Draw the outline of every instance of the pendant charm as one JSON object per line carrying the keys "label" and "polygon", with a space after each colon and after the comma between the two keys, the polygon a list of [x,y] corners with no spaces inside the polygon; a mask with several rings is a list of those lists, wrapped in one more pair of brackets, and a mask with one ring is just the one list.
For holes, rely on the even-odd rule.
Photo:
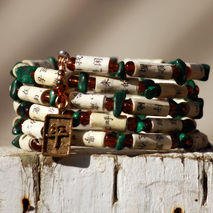
{"label": "pendant charm", "polygon": [[50,114],[46,116],[44,125],[43,134],[43,138],[42,153],[44,156],[59,157],[66,157],[70,154],[71,144],[72,124],[72,118],[69,116],[54,114]]}

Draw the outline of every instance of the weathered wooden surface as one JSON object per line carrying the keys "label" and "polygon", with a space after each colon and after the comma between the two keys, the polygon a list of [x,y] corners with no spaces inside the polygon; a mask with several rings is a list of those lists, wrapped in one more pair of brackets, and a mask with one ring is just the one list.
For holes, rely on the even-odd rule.
{"label": "weathered wooden surface", "polygon": [[[162,213],[179,212],[194,213],[213,212],[213,170],[212,166],[213,156],[212,152],[200,153],[160,153],[139,152],[131,152],[130,156],[111,154],[103,154],[104,150],[99,150],[100,154],[93,154],[96,149],[86,149],[86,153],[81,149],[77,149],[71,154],[69,158],[55,161],[34,153],[24,153],[11,148],[9,149],[1,149],[0,154],[0,212],[6,213],[27,212],[22,209],[28,209],[27,202],[29,199],[29,212],[37,212],[44,213],[48,212],[79,213],[84,212],[111,213],[135,213],[139,212],[144,213]],[[25,199],[25,204],[23,207],[23,199]]]}

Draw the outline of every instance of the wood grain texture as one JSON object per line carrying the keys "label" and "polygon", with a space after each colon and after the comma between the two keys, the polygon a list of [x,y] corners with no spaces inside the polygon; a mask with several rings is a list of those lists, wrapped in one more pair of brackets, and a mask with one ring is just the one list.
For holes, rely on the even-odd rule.
{"label": "wood grain texture", "polygon": [[186,213],[209,213],[213,212],[213,169],[212,167],[213,153],[209,152],[203,153],[151,153],[143,152],[139,155],[134,156],[132,152],[131,156],[114,154],[94,154],[88,149],[86,153],[82,151],[73,152],[68,158],[58,160],[32,153],[27,153],[19,152],[13,149],[0,150],[0,212],[23,212],[22,200],[24,197],[29,199],[31,212],[52,213],[59,212],[68,213],[72,212],[123,213],[165,213],[175,212],[174,209],[178,208]]}

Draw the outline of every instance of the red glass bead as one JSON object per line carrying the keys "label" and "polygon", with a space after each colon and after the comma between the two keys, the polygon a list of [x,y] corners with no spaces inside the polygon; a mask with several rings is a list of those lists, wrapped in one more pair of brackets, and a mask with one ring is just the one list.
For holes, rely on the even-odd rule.
{"label": "red glass bead", "polygon": [[128,61],[125,65],[125,70],[128,75],[132,76],[133,75],[135,70],[135,66],[134,62],[130,61]]}

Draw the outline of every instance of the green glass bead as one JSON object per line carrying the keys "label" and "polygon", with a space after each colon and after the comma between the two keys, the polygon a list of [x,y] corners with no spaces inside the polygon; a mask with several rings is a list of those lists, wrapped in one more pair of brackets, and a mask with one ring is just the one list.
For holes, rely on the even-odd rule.
{"label": "green glass bead", "polygon": [[138,133],[142,131],[142,129],[143,131],[146,126],[144,122],[142,121],[138,121],[137,126],[136,132]]}
{"label": "green glass bead", "polygon": [[189,80],[187,81],[186,81],[185,85],[186,85],[190,86],[194,89],[196,86],[195,82],[193,80]]}
{"label": "green glass bead", "polygon": [[152,85],[154,86],[149,86],[144,92],[144,96],[148,99],[153,99],[151,98],[156,97],[160,94],[159,93],[158,89],[156,85]]}
{"label": "green glass bead", "polygon": [[178,135],[177,133],[178,141],[178,147],[181,148],[186,148],[186,144],[185,144],[188,138],[188,136],[184,133],[179,133]]}
{"label": "green glass bead", "polygon": [[18,89],[23,85],[20,81],[19,82],[16,78],[12,83],[10,87],[10,92],[9,93],[11,98],[16,101],[20,100],[18,96]]}
{"label": "green glass bead", "polygon": [[146,118],[146,115],[137,115],[136,118],[139,122],[140,121]]}
{"label": "green glass bead", "polygon": [[186,71],[186,64],[180,59],[176,59],[176,60],[168,62],[170,64],[172,64],[178,66],[180,69],[181,73],[178,77],[178,78],[173,79],[175,80],[177,84],[182,85],[186,82],[187,78]]}
{"label": "green glass bead", "polygon": [[26,110],[28,108],[29,109],[32,104],[33,103],[22,101],[24,102],[21,102],[18,108],[19,115],[23,118],[27,118],[28,116],[28,114]]}
{"label": "green glass bead", "polygon": [[55,101],[57,97],[57,96],[54,92],[54,90],[51,90],[49,94],[49,102],[51,106],[55,106]]}
{"label": "green glass bead", "polygon": [[206,64],[202,64],[202,65],[204,69],[205,75],[201,80],[203,81],[207,81],[209,77],[210,67],[210,66]]}
{"label": "green glass bead", "polygon": [[84,93],[88,92],[87,91],[87,85],[89,76],[88,73],[85,73],[81,72],[79,76],[79,79],[77,87],[79,92]]}
{"label": "green glass bead", "polygon": [[21,133],[20,135],[19,135],[11,142],[12,144],[13,145],[18,148],[20,148],[19,141],[19,140],[22,135]]}
{"label": "green glass bead", "polygon": [[25,119],[21,118],[17,120],[14,125],[12,129],[12,133],[13,135],[17,135],[22,133],[21,124],[25,121],[23,120]]}
{"label": "green glass bead", "polygon": [[13,72],[14,67],[18,64],[22,63],[23,62],[19,62],[15,63],[15,64],[11,70],[10,71],[10,75],[15,78],[16,78],[16,77]]}
{"label": "green glass bead", "polygon": [[55,58],[53,57],[48,57],[47,59],[50,63],[54,65],[54,69],[56,69],[57,71],[58,67],[57,62]]}
{"label": "green glass bead", "polygon": [[23,67],[18,67],[16,70],[17,79],[21,82],[27,84],[35,84],[34,77],[33,79],[32,72],[33,72],[38,68],[35,66],[21,66]]}
{"label": "green glass bead", "polygon": [[114,105],[113,111],[113,115],[116,117],[120,115],[122,111],[123,103],[126,97],[126,91],[119,91],[115,93],[113,97]]}
{"label": "green glass bead", "polygon": [[125,135],[121,133],[117,133],[117,136],[118,140],[115,147],[116,150],[122,150],[124,148],[125,144]]}
{"label": "green glass bead", "polygon": [[80,110],[78,111],[74,113],[73,112],[72,118],[73,116],[73,127],[77,127],[80,123],[80,115],[81,111]]}

